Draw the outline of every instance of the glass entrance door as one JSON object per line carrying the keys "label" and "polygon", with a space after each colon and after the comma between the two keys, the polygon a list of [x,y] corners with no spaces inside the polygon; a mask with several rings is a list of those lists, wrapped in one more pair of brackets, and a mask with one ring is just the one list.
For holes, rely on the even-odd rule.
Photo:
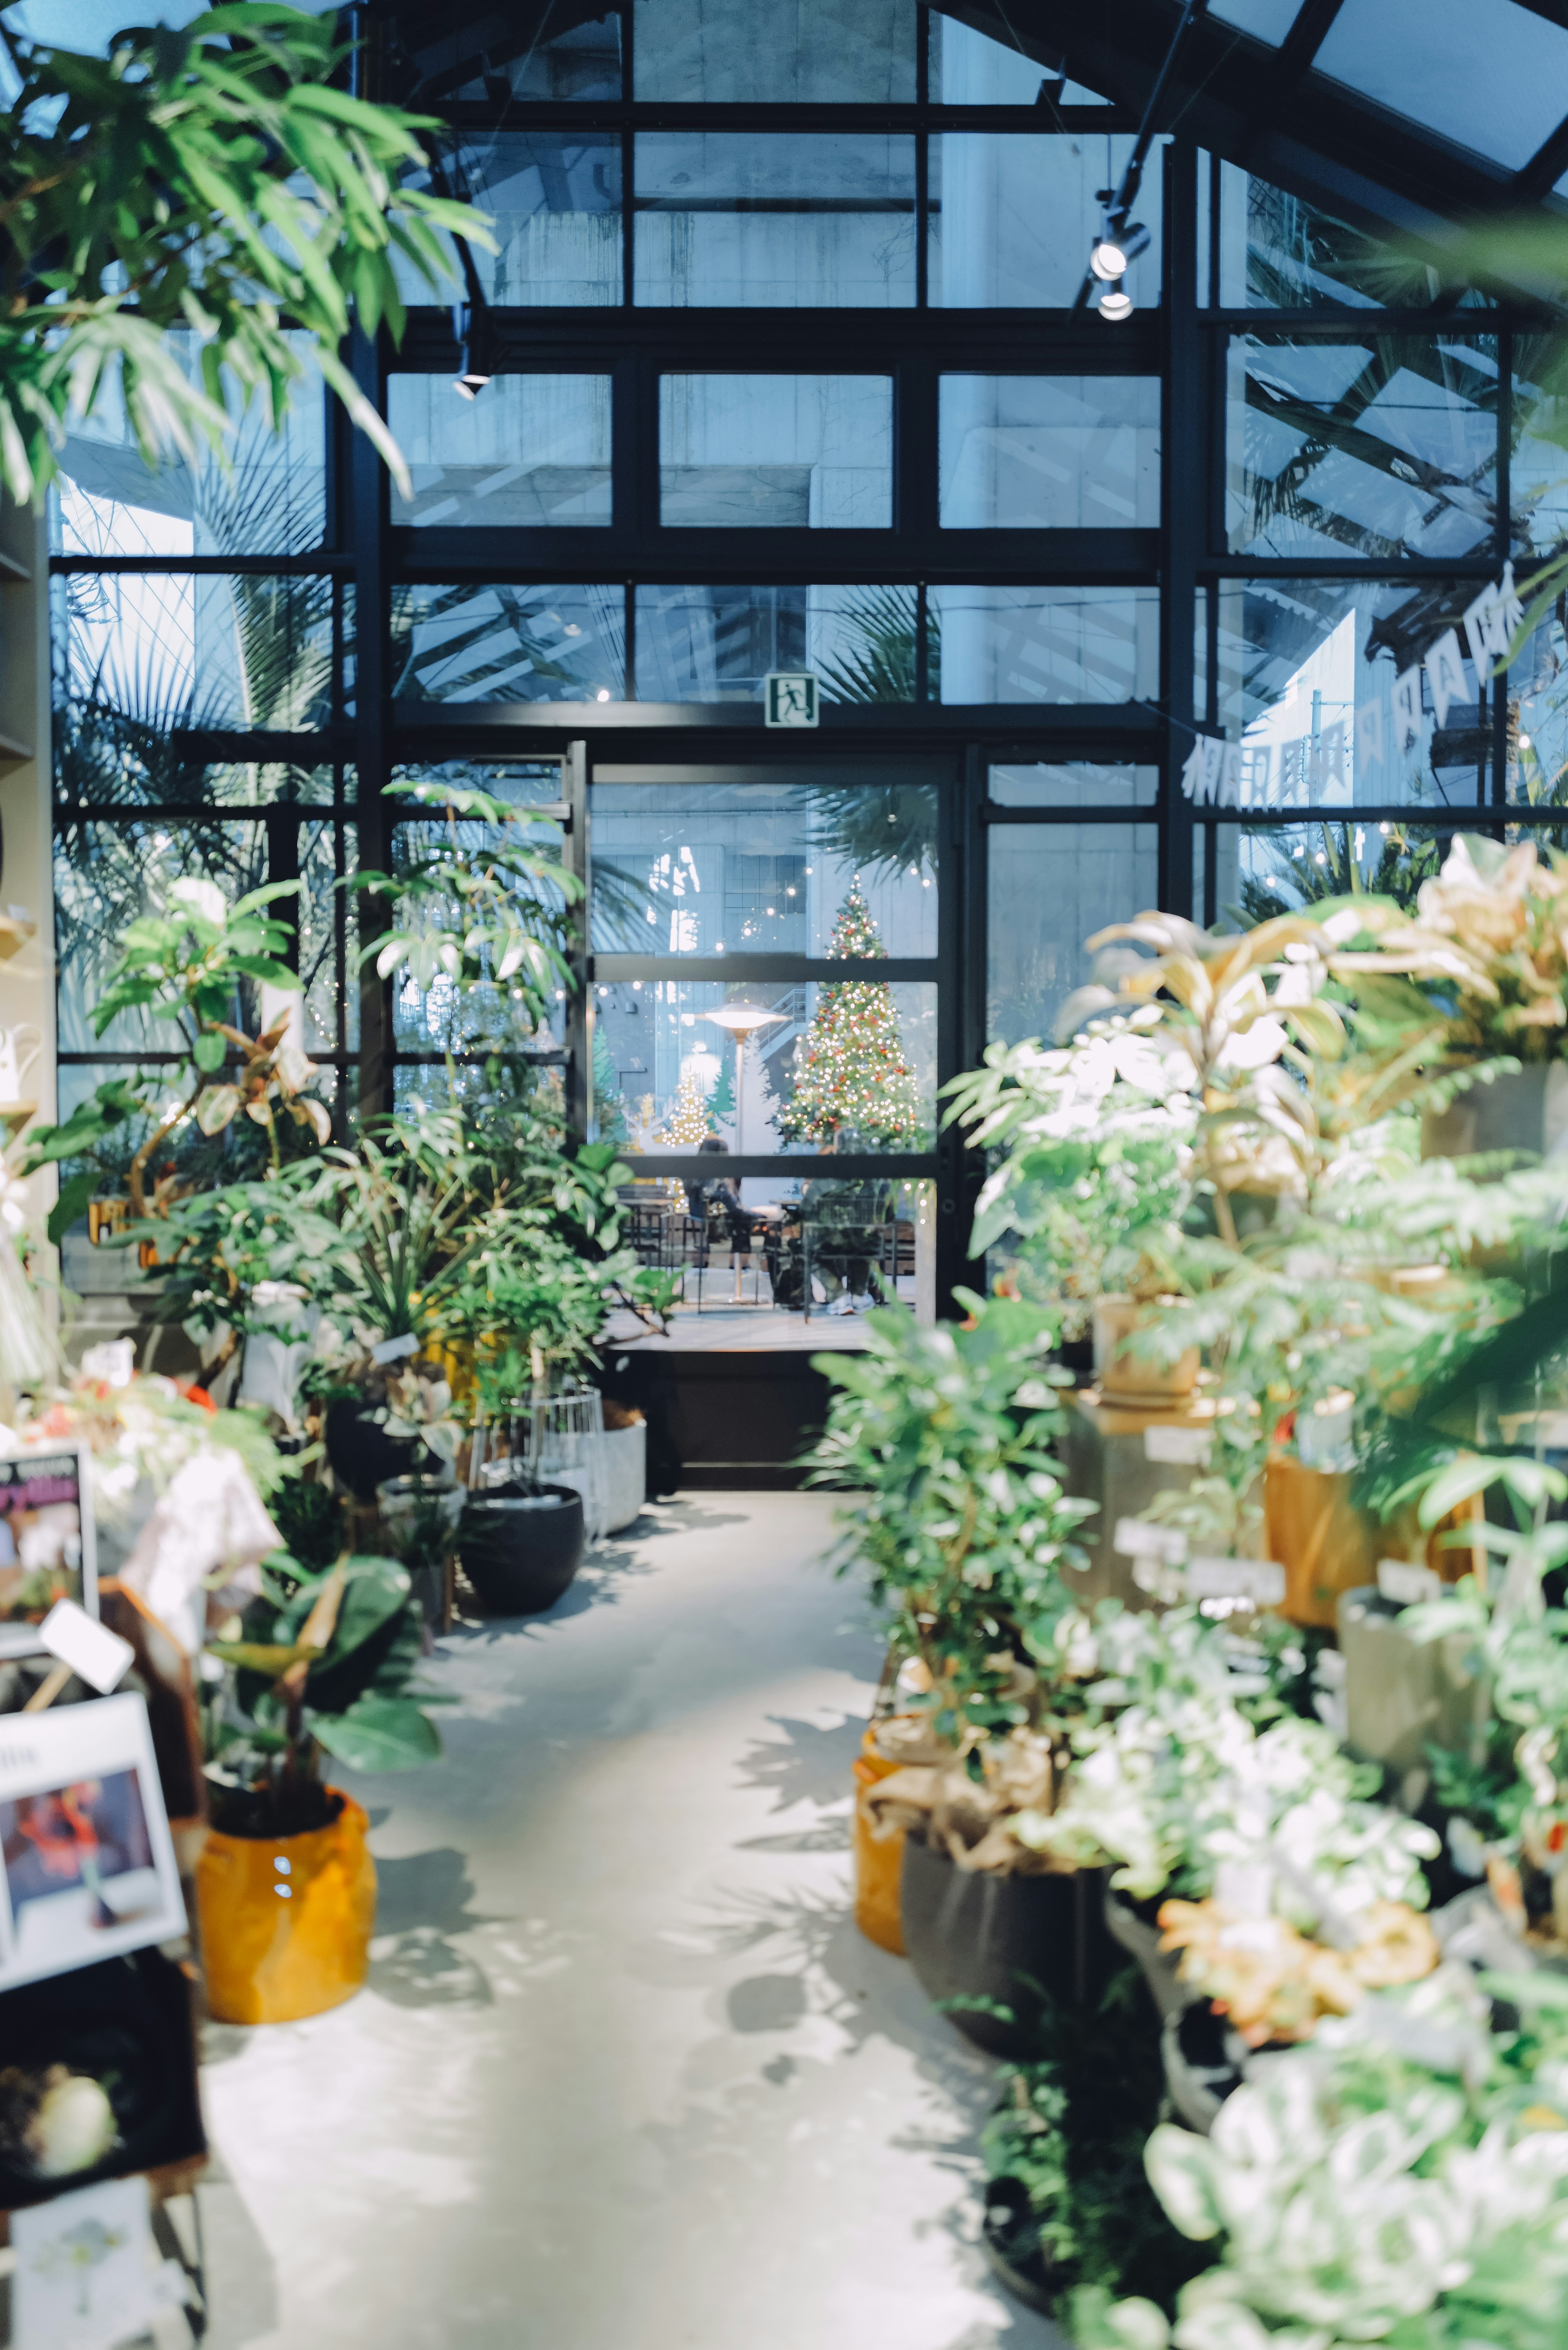
{"label": "glass entrance door", "polygon": [[939,1015],[942,826],[956,777],[950,761],[846,759],[841,753],[812,762],[594,765],[589,783],[589,1131],[618,1142],[637,1174],[639,1248],[681,1274],[683,1315],[764,1312],[824,1325],[823,1338],[874,1304],[898,1302],[928,1317],[936,1310],[932,1196],[945,1027]]}

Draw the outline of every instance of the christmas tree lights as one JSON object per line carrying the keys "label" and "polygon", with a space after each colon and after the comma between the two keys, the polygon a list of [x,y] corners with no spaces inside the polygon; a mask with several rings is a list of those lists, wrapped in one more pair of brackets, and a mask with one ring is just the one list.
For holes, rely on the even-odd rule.
{"label": "christmas tree lights", "polygon": [[699,1147],[710,1130],[708,1103],[694,1078],[689,1075],[681,1078],[676,1097],[655,1138],[656,1141],[663,1146],[693,1150]]}
{"label": "christmas tree lights", "polygon": [[[810,1141],[831,1146],[844,1134],[877,1148],[916,1145],[923,1129],[913,1067],[905,1055],[890,986],[885,982],[854,981],[824,986],[798,1061],[793,1098],[774,1118],[775,1129],[785,1142]],[[833,959],[885,959],[887,954],[857,877],[837,915],[827,953]]]}

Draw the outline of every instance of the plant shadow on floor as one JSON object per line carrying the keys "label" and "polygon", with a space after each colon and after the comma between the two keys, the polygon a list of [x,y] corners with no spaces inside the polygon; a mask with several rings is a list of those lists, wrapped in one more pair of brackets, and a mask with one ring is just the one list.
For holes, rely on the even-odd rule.
{"label": "plant shadow on floor", "polygon": [[483,2006],[493,2003],[493,1991],[481,1966],[452,1939],[494,1921],[471,1909],[472,1887],[465,1855],[447,1846],[396,1859],[377,1858],[378,1909],[368,1984],[379,1997],[397,2006],[414,2008],[442,2005]]}
{"label": "plant shadow on floor", "polygon": [[851,1841],[852,1816],[843,1809],[854,1791],[852,1767],[864,1734],[864,1719],[857,1711],[828,1723],[780,1715],[767,1717],[781,1737],[757,1739],[737,1765],[740,1785],[766,1789],[774,1794],[773,1811],[785,1811],[805,1801],[825,1814],[838,1806],[837,1815],[823,1817],[808,1827],[742,1839],[736,1850],[807,1853],[847,1851]]}
{"label": "plant shadow on floor", "polygon": [[572,1584],[552,1607],[533,1615],[504,1616],[488,1614],[466,1579],[460,1575],[457,1587],[458,1607],[452,1633],[441,1637],[457,1641],[493,1639],[501,1634],[545,1634],[554,1626],[597,1607],[617,1605],[628,1585],[647,1580],[657,1572],[658,1559],[641,1555],[643,1544],[751,1523],[745,1513],[717,1512],[699,1503],[667,1503],[646,1506],[630,1526],[587,1551]]}

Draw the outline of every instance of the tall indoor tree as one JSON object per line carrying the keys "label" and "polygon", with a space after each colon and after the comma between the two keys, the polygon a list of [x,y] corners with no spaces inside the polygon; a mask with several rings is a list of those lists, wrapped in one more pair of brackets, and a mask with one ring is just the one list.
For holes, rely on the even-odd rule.
{"label": "tall indoor tree", "polygon": [[[424,161],[419,134],[437,129],[434,120],[367,101],[342,87],[352,51],[335,23],[268,0],[233,0],[181,26],[132,27],[116,36],[106,57],[26,40],[0,22],[0,41],[16,92],[0,124],[0,480],[19,503],[36,497],[53,474],[67,413],[87,414],[117,385],[144,459],[223,452],[234,430],[234,402],[258,401],[275,424],[312,361],[403,483],[402,460],[384,422],[358,387],[339,348],[352,324],[400,337],[405,314],[393,271],[399,255],[437,292],[450,275],[441,230],[488,244],[482,220],[468,206],[408,187],[400,176]],[[202,349],[199,370],[182,364],[181,346],[193,333]]]}

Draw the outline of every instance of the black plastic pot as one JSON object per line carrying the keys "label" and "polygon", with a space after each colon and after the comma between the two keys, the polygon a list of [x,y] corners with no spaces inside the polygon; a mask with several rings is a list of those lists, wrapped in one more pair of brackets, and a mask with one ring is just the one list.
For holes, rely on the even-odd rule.
{"label": "black plastic pot", "polygon": [[987,2262],[1005,2289],[1024,2305],[1048,2317],[1054,2314],[1054,2299],[1051,2285],[1051,2274],[1040,2240],[1039,2228],[1024,2187],[1017,2178],[1003,2177],[987,2180],[981,2241]]}
{"label": "black plastic pot", "polygon": [[418,1439],[394,1440],[369,1415],[378,1408],[351,1398],[339,1398],[327,1406],[323,1428],[327,1458],[337,1481],[360,1501],[374,1501],[379,1484],[412,1472],[423,1448]]}
{"label": "black plastic pot", "polygon": [[1012,2022],[984,2009],[948,2008],[950,2022],[977,2045],[999,2056],[1022,2057],[1033,2052],[1039,2018],[1046,2006],[1080,2006],[1098,2000],[1118,1957],[1104,1928],[1104,1872],[1080,1871],[1064,1875],[995,1876],[965,1871],[911,1831],[906,1839],[901,1884],[902,1928],[906,1951],[922,1988],[935,2002],[977,1998],[1012,2010]]}
{"label": "black plastic pot", "polygon": [[552,1607],[571,1584],[584,1555],[585,1534],[582,1496],[569,1488],[546,1484],[531,1495],[509,1492],[471,1494],[464,1503],[458,1528],[458,1555],[466,1575],[488,1612],[506,1616],[537,1614]]}

